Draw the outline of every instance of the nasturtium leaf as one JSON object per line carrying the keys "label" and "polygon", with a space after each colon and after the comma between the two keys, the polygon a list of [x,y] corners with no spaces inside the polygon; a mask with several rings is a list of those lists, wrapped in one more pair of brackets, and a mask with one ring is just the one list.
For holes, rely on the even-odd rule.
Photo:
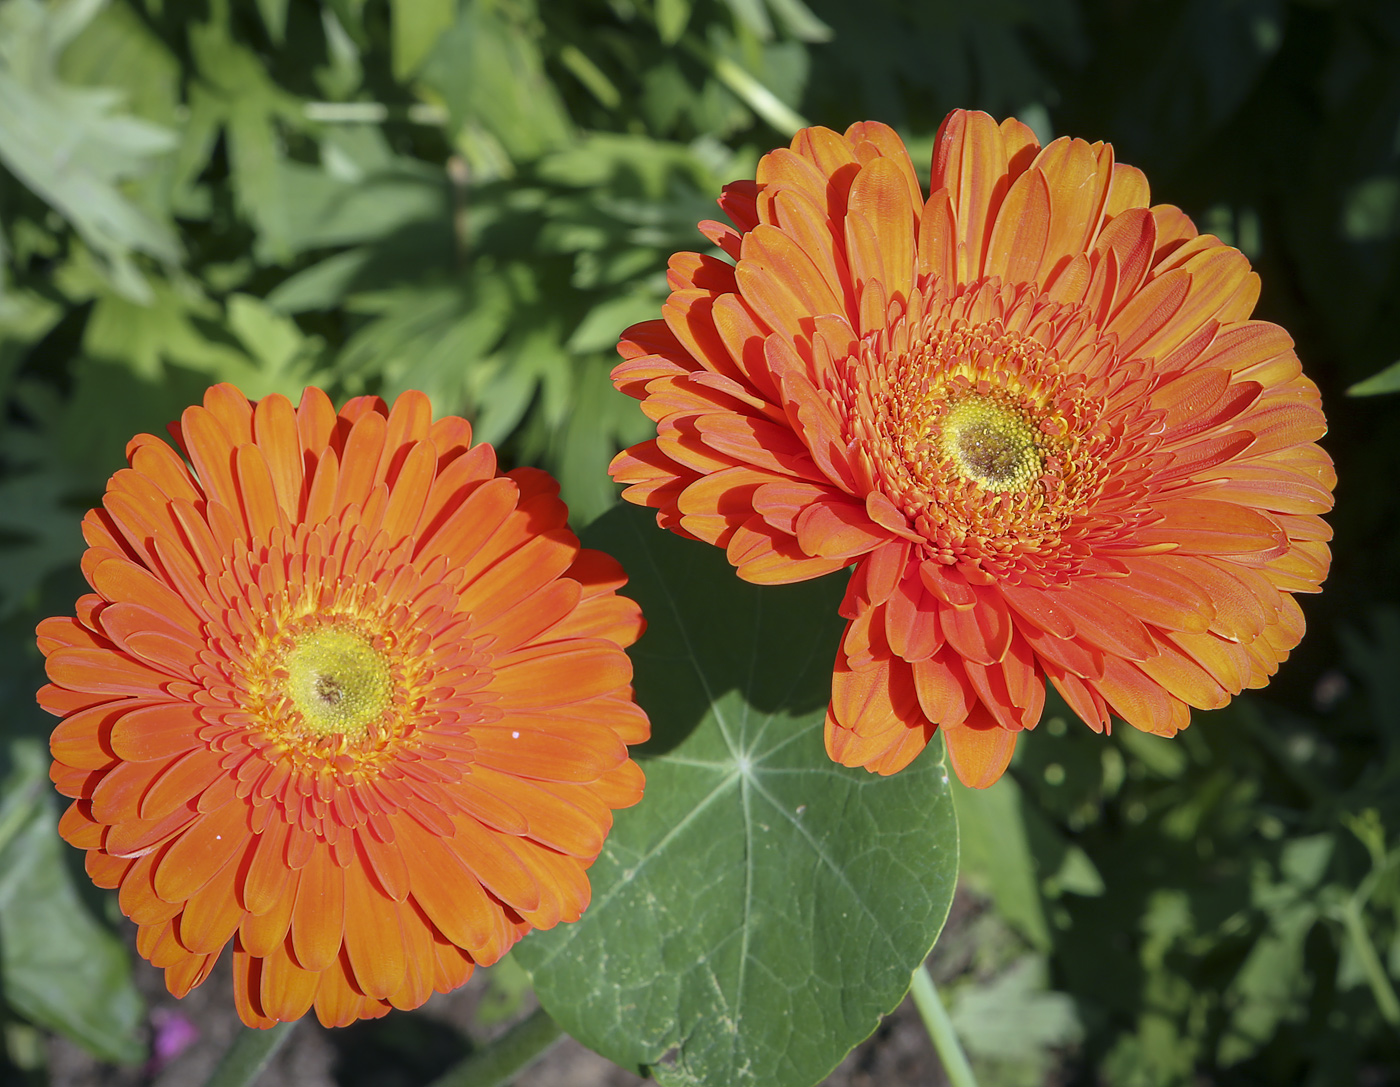
{"label": "nasturtium leaf", "polygon": [[620,506],[590,526],[583,540],[619,557],[650,625],[633,653],[637,698],[652,717],[654,738],[642,757],[648,781],[642,804],[619,814],[604,852],[592,869],[593,903],[579,922],[529,936],[514,954],[531,973],[541,1005],[573,1036],[621,1065],[644,1068],[661,1083],[805,1087],[820,1080],[902,997],[945,920],[957,872],[956,829],[946,770],[935,746],[897,776],[884,778],[834,765],[823,749],[822,724],[840,623],[840,577],[786,587],[756,587],[738,580],[721,551],[659,530],[648,512]]}

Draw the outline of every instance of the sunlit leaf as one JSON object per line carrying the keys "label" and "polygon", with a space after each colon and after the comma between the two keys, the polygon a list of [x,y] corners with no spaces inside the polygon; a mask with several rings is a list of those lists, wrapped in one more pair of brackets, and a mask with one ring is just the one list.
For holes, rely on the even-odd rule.
{"label": "sunlit leaf", "polygon": [[76,87],[59,81],[56,71],[60,47],[84,26],[96,10],[94,4],[43,5],[34,0],[10,0],[0,7],[0,163],[62,214],[106,262],[112,282],[127,297],[146,301],[151,293],[132,259],[132,252],[145,253],[172,264],[180,260],[180,247],[172,228],[135,204],[120,190],[121,182],[153,170],[155,162],[175,146],[176,136],[168,129],[119,111],[120,94],[114,90]]}
{"label": "sunlit leaf", "polygon": [[535,36],[494,5],[467,0],[455,24],[439,38],[421,72],[423,80],[443,96],[456,125],[475,123],[487,129],[516,161],[528,160],[566,140],[573,125],[548,74]]}
{"label": "sunlit leaf", "polygon": [[809,1085],[819,1080],[898,1003],[941,928],[951,897],[957,863],[955,820],[937,744],[903,772],[887,779],[833,765],[824,752],[821,729],[838,633],[841,578],[779,588],[758,588],[738,581],[721,551],[658,530],[649,511],[624,507],[595,522],[584,541],[619,556],[650,625],[634,653],[638,701],[652,714],[655,754],[643,762],[649,781],[643,803],[619,815],[605,851],[591,871],[593,903],[579,923],[529,936],[516,951],[545,1007],[573,1036],[622,1065],[646,1067],[661,1084]]}
{"label": "sunlit leaf", "polygon": [[453,24],[457,6],[456,0],[391,0],[393,44],[393,72],[396,78],[406,81],[417,69],[433,48],[444,31]]}

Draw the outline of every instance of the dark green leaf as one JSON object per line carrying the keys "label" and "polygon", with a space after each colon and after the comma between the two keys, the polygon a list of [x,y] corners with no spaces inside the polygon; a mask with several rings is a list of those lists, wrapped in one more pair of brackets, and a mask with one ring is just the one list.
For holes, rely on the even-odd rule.
{"label": "dark green leaf", "polygon": [[603,855],[591,871],[594,900],[581,922],[527,938],[515,954],[532,973],[541,1003],[572,1035],[620,1064],[645,1067],[661,1084],[808,1085],[818,1081],[899,1002],[947,916],[956,870],[956,834],[946,772],[936,747],[895,777],[882,778],[831,764],[822,746],[822,724],[840,623],[840,578],[781,588],[758,588],[738,581],[721,551],[656,529],[651,513],[625,506],[597,521],[584,540],[621,558],[650,626],[634,655],[638,700],[652,716],[655,754],[645,760],[647,794],[640,806],[620,814]]}

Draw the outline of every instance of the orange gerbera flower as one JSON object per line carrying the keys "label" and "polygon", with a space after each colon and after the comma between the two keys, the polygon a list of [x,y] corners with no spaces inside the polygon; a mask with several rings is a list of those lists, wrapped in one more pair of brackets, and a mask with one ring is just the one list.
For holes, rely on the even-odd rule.
{"label": "orange gerbera flower", "polygon": [[261,1028],[314,1010],[326,1026],[416,1006],[497,959],[527,930],[578,918],[590,898],[585,870],[600,851],[614,810],[639,800],[644,778],[625,747],[648,737],[648,721],[632,700],[627,647],[643,628],[637,605],[614,592],[626,579],[614,559],[579,547],[551,477],[531,468],[498,475],[492,447],[470,444],[470,426],[458,417],[433,421],[426,396],[405,392],[389,411],[378,397],[353,399],[338,415],[320,390],[308,389],[297,409],[279,395],[252,404],[231,385],[215,386],[170,429],[192,467],[155,436],[135,437],[99,508],[85,517],[83,571],[96,592],[77,601],[77,618],[46,619],[37,632],[51,682],[38,699],[62,719],[52,735],[53,781],[73,802],[59,824],[64,838],[87,851],[87,871],[139,926],[138,945],[179,997],[204,980],[224,945],[234,940],[235,1001],[244,1022]]}
{"label": "orange gerbera flower", "polygon": [[805,130],[759,163],[757,181],[728,185],[719,202],[736,227],[705,221],[700,229],[735,262],[687,252],[672,258],[665,316],[626,331],[613,381],[657,421],[658,437],[620,454],[611,468],[631,501],[657,508],[660,525],[725,547],[740,576],[757,583],[794,582],[856,563],[841,613],[850,620],[837,657],[825,741],[833,759],[888,774],[905,766],[941,728],[954,769],[968,785],[987,786],[1005,770],[1019,731],[1039,721],[1047,678],[1092,729],[1107,729],[1111,713],[1144,730],[1167,736],[1188,725],[1190,707],[1220,707],[1243,688],[1262,686],[1303,634],[1303,617],[1291,594],[1316,591],[1327,570],[1332,463],[1314,442],[1326,431],[1318,396],[1280,327],[1249,320],[1259,285],[1245,258],[1168,205],[1149,206],[1144,175],[1114,161],[1111,147],[1062,138],[1042,148],[1025,124],[958,110],[939,129],[927,199],[899,137],[879,123]]}

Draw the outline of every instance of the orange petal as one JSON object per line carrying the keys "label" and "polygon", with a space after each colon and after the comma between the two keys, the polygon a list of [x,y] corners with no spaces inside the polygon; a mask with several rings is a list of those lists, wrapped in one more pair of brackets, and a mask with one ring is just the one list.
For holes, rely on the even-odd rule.
{"label": "orange petal", "polygon": [[946,726],[940,729],[944,738],[949,760],[960,781],[970,788],[986,788],[995,783],[1005,771],[1014,752],[1017,733],[998,728],[976,729],[963,726]]}
{"label": "orange petal", "polygon": [[313,972],[327,970],[336,960],[340,952],[345,925],[345,878],[343,872],[333,861],[328,848],[320,846],[313,850],[301,874],[291,921],[292,947],[296,960],[302,968]]}

